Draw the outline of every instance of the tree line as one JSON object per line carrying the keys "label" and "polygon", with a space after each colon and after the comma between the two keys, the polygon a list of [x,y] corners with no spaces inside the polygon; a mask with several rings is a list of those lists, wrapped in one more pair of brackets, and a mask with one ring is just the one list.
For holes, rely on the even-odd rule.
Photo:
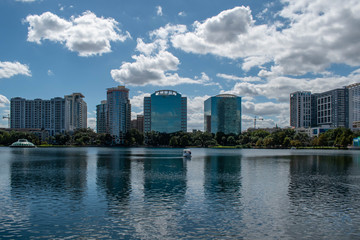
{"label": "tree line", "polygon": [[[131,129],[125,136],[125,140],[123,146],[142,146],[165,147],[185,147],[189,146],[198,147],[218,147],[255,148],[279,148],[302,147],[335,147],[344,148],[352,144],[353,138],[360,136],[360,132],[353,132],[349,129],[345,128],[330,129],[316,137],[310,138],[307,134],[301,133],[297,133],[292,129],[278,129],[271,133],[261,129],[249,132],[244,132],[240,134],[225,134],[221,132],[215,134],[199,131],[170,133],[148,132],[144,134],[135,129]],[[48,137],[45,141],[41,141],[35,134],[15,131],[0,131],[0,145],[4,146],[8,146],[19,139],[24,138],[37,145],[72,146],[113,146],[113,139],[110,134],[98,133],[88,127],[87,129],[78,129],[72,134],[66,133]]]}

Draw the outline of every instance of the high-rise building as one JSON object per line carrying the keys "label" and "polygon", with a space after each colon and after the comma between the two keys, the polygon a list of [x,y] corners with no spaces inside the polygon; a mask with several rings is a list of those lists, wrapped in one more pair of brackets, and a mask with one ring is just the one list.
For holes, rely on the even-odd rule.
{"label": "high-rise building", "polygon": [[[356,98],[356,86],[351,87],[349,86],[328,91],[321,93],[317,93],[313,94],[308,91],[299,91],[290,94],[290,125],[296,128],[323,127],[337,128],[338,127],[349,127],[349,123],[353,122],[356,117],[355,103],[354,102]],[[351,99],[349,101],[349,91],[352,91]],[[349,106],[351,110],[349,112]]]}
{"label": "high-rise building", "polygon": [[12,98],[10,102],[10,128],[15,128],[13,129],[20,128],[25,128],[25,105],[26,99],[18,97],[14,98]]}
{"label": "high-rise building", "polygon": [[63,133],[66,131],[65,120],[65,99],[63,98],[57,97],[50,100],[50,135],[53,136],[57,134],[58,133]]}
{"label": "high-rise building", "polygon": [[107,130],[107,102],[106,100],[102,100],[100,104],[96,106],[96,115],[97,113],[96,121],[97,125],[96,127],[97,133],[105,133],[109,132]]}
{"label": "high-rise building", "polygon": [[73,93],[73,94],[65,96],[65,121],[66,131],[73,131],[76,129],[87,128],[87,105],[85,101],[83,100],[84,96],[80,93]]}
{"label": "high-rise building", "polygon": [[[42,129],[48,131],[50,136],[53,136],[59,133],[65,133],[65,131],[72,131],[79,128],[86,128],[87,115],[86,104],[81,98],[80,104],[75,101],[66,100],[68,96],[78,95],[73,93],[73,95],[65,96],[65,98],[58,97],[47,100],[38,99],[30,100],[18,97],[12,98],[10,105],[10,128],[17,129]],[[72,122],[69,120],[72,119]]]}
{"label": "high-rise building", "polygon": [[144,131],[147,132],[154,131],[162,133],[172,133],[181,131],[186,132],[187,130],[187,98],[182,96],[178,92],[171,90],[159,90],[154,93],[149,97],[144,97]]}
{"label": "high-rise building", "polygon": [[355,83],[357,84],[354,84],[347,86],[349,97],[349,127],[353,129],[359,129],[360,127],[360,83]]}
{"label": "high-rise building", "polygon": [[313,107],[315,107],[316,115],[315,114],[316,122],[316,126],[328,126],[336,128],[339,127],[344,127],[349,128],[349,102],[348,89],[345,87],[341,88],[332,90],[326,92],[313,94],[315,100],[316,106],[314,103]]}
{"label": "high-rise building", "polygon": [[49,132],[49,135],[53,136],[59,133],[65,133],[65,99],[57,97],[50,100],[40,100],[42,99],[28,100],[23,98],[17,97],[11,99],[10,108],[10,128],[15,129],[43,129]]}
{"label": "high-rise building", "polygon": [[116,144],[124,143],[125,136],[126,132],[130,130],[131,124],[131,107],[129,97],[129,90],[123,86],[116,87],[107,89],[108,125],[108,131],[113,137]]}
{"label": "high-rise building", "polygon": [[235,95],[229,94],[221,94],[216,96],[211,97],[204,102],[204,131],[213,133],[222,132],[226,134],[241,134],[241,98]]}
{"label": "high-rise building", "polygon": [[296,91],[298,92],[291,93],[290,96],[290,124],[292,127],[299,128],[306,128],[311,127],[311,113],[312,101],[311,92],[307,91]]}
{"label": "high-rise building", "polygon": [[133,129],[137,129],[138,131],[143,133],[144,131],[144,115],[137,115],[137,119],[131,120],[131,128]]}

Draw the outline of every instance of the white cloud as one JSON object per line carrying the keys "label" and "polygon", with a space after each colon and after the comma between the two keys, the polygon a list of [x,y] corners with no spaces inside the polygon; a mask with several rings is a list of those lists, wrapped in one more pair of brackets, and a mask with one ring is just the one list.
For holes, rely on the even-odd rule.
{"label": "white cloud", "polygon": [[163,16],[162,7],[161,6],[157,6],[156,8],[157,12],[158,17],[159,16]]}
{"label": "white cloud", "polygon": [[152,94],[148,93],[145,93],[140,91],[139,90],[138,95],[134,96],[130,99],[131,106],[132,108],[134,107],[140,110],[143,110],[143,103],[144,97],[148,97]]}
{"label": "white cloud", "polygon": [[180,63],[179,59],[169,52],[167,51],[161,51],[154,56],[144,56],[146,55],[132,56],[132,58],[136,61],[131,63],[127,62],[123,63],[119,69],[115,69],[111,70],[111,75],[114,80],[122,84],[136,86],[152,85],[157,86],[173,86],[183,84],[208,84],[209,79],[207,75],[202,73],[202,77],[195,79],[181,77],[176,73],[172,73],[177,70]]}
{"label": "white cloud", "polygon": [[48,76],[54,76],[54,75],[53,71],[49,69],[47,72]]}
{"label": "white cloud", "polygon": [[254,25],[254,20],[252,19],[251,10],[247,7],[242,6],[223,11],[216,16],[207,19],[202,23],[197,21],[193,24],[194,28],[194,31],[173,35],[171,40],[174,47],[179,48],[187,52],[202,54],[207,54],[209,53],[220,56],[234,59],[239,58],[243,58],[251,56],[265,56],[269,53],[268,46],[272,45],[273,38],[272,35],[273,34],[272,29],[264,25]]}
{"label": "white cloud", "polygon": [[204,101],[208,99],[211,96],[206,95],[204,96],[188,97],[187,100],[187,105],[188,131],[190,131],[193,129],[197,129],[203,131],[204,129]]}
{"label": "white cloud", "polygon": [[151,43],[144,43],[142,39],[138,38],[137,41],[137,45],[136,50],[140,52],[141,53],[143,53],[148,56],[149,55],[153,54],[154,52],[161,51],[165,51],[167,48],[167,41],[162,39],[158,39]]}
{"label": "white cloud", "polygon": [[262,81],[261,78],[255,76],[245,77],[240,77],[233,75],[218,73],[216,76],[220,78],[226,79],[229,80],[239,81],[246,82],[258,82]]}
{"label": "white cloud", "polygon": [[201,76],[195,76],[194,79],[180,76],[174,71],[177,71],[180,64],[180,60],[167,50],[169,46],[168,43],[170,35],[182,33],[186,31],[186,26],[182,25],[173,26],[173,25],[168,24],[164,27],[162,27],[154,31],[150,32],[150,38],[154,39],[154,41],[150,43],[145,43],[141,38],[137,39],[137,45],[136,50],[142,54],[131,56],[136,61],[132,62],[124,62],[119,69],[111,69],[111,75],[114,80],[122,84],[137,86],[153,85],[156,86],[173,86],[183,84],[219,85],[210,81],[212,80],[202,71]]}
{"label": "white cloud", "polygon": [[187,27],[184,25],[174,25],[168,24],[164,27],[160,27],[160,28],[153,31],[149,34],[151,38],[161,39],[165,39],[168,40],[168,38],[172,35],[181,34],[186,32],[187,31]]}
{"label": "white cloud", "polygon": [[288,111],[289,107],[289,104],[285,103],[276,103],[270,102],[256,103],[248,101],[246,101],[242,103],[242,112],[245,114],[249,114],[257,116],[279,116],[284,112]]}
{"label": "white cloud", "polygon": [[35,2],[37,0],[15,0],[18,2]]}
{"label": "white cloud", "polygon": [[297,91],[311,91],[314,93],[318,92],[322,92],[334,89],[349,85],[353,83],[360,82],[360,78],[359,69],[358,69],[346,76],[329,76],[314,78],[295,78],[279,76],[269,76],[267,82],[259,84],[247,82],[240,82],[235,84],[233,88],[229,91],[222,91],[222,93],[230,93],[235,94],[241,96],[251,97],[260,96],[264,96],[269,99],[275,99],[281,102],[289,102],[289,97],[290,93]]}
{"label": "white cloud", "polygon": [[181,16],[184,17],[188,15],[183,11],[181,12],[180,13],[179,11],[178,16]]}
{"label": "white cloud", "polygon": [[202,54],[212,54],[233,59],[243,58],[244,62],[242,66],[243,70],[247,71],[256,66],[260,67],[266,63],[272,64],[271,71],[276,74],[301,75],[308,73],[322,73],[333,63],[344,63],[351,66],[360,66],[360,31],[356,31],[360,23],[360,16],[356,13],[360,12],[360,2],[355,0],[344,1],[340,0],[329,1],[325,0],[305,0],[301,1],[283,0],[284,8],[277,14],[287,20],[290,24],[279,28],[278,21],[267,25],[256,25],[248,7],[237,7],[224,11],[213,17],[209,18],[202,22],[195,21],[194,30],[172,36],[172,45],[187,52]]}
{"label": "white cloud", "polygon": [[10,104],[10,102],[6,96],[5,98],[5,96],[0,94],[0,107],[3,107],[1,108],[5,107]]}
{"label": "white cloud", "polygon": [[61,18],[58,16],[50,12],[46,12],[41,15],[28,15],[25,21],[29,23],[27,40],[30,42],[34,42],[40,45],[42,40],[47,40],[62,43],[71,51],[78,52],[79,56],[84,56],[101,55],[105,53],[111,52],[111,46],[110,42],[123,41],[130,37],[130,33],[121,34],[121,30],[117,27],[120,24],[112,18],[97,17],[94,13],[87,11],[78,17],[72,16],[69,21]]}
{"label": "white cloud", "polygon": [[96,118],[87,118],[87,127],[92,129],[96,129]]}
{"label": "white cloud", "polygon": [[25,65],[18,62],[0,62],[0,79],[3,78],[9,78],[15,75],[22,75],[31,76],[31,72],[28,66],[29,65]]}

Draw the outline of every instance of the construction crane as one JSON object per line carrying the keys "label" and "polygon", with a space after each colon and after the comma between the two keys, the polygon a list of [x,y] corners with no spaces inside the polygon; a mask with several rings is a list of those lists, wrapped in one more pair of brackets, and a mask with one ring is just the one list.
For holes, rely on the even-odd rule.
{"label": "construction crane", "polygon": [[8,126],[10,129],[10,115],[9,114],[6,116],[1,117],[4,119],[8,119]]}
{"label": "construction crane", "polygon": [[253,120],[254,120],[254,129],[256,129],[256,122],[257,120],[261,120],[262,122],[263,118],[259,117],[261,118],[257,118],[257,116],[255,116]]}

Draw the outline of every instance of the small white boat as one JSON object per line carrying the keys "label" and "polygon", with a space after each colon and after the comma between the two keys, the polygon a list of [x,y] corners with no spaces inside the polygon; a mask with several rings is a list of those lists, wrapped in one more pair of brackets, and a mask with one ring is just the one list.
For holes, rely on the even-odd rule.
{"label": "small white boat", "polygon": [[189,149],[184,149],[183,152],[183,157],[187,158],[191,158],[191,150]]}
{"label": "small white boat", "polygon": [[15,148],[35,148],[36,146],[32,143],[30,142],[26,139],[19,139],[18,141],[13,143],[13,144],[10,145],[10,147]]}

